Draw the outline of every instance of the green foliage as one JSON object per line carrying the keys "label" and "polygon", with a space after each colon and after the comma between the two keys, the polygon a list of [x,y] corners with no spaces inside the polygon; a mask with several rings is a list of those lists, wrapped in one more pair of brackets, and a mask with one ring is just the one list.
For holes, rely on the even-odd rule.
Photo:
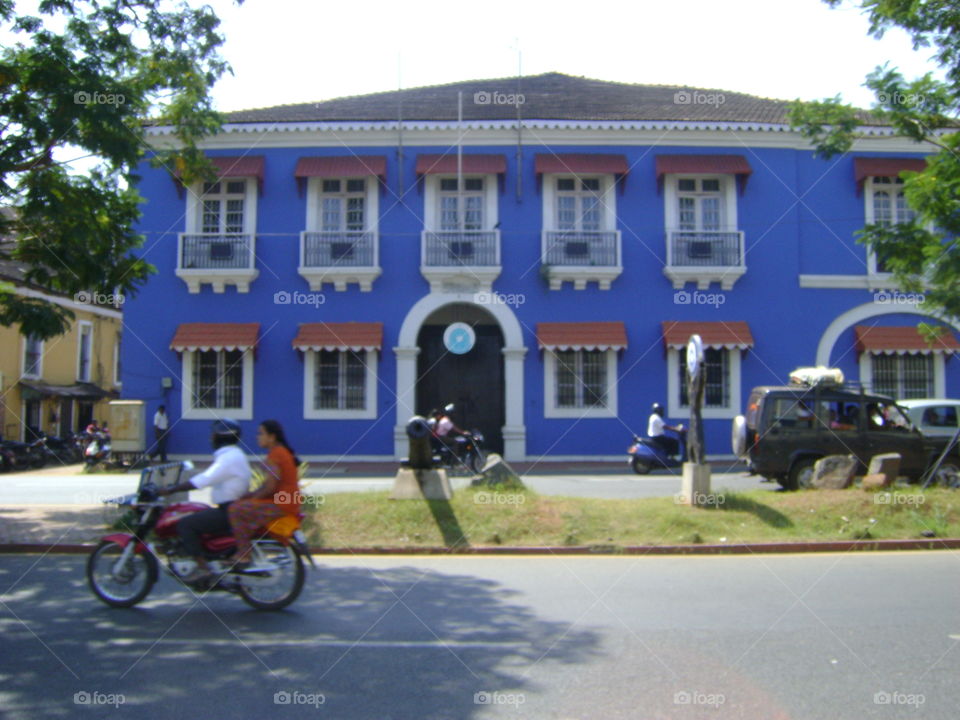
{"label": "green foliage", "polygon": [[[171,126],[174,149],[161,152],[150,162],[180,171],[186,181],[209,177],[212,170],[195,143],[220,127],[220,116],[213,110],[210,89],[228,67],[218,51],[223,39],[218,32],[219,20],[209,6],[192,8],[183,0],[42,0],[35,16],[18,12],[15,0],[0,0],[0,29],[16,38],[0,51],[0,205],[15,210],[0,216],[0,235],[14,240],[13,247],[0,251],[0,259],[14,259],[28,266],[27,281],[57,292],[73,294],[83,291],[132,295],[155,268],[134,253],[144,240],[132,230],[143,198],[134,190],[137,166],[148,154],[145,130],[149,123]],[[0,289],[0,324],[20,324],[21,333],[47,338],[65,331],[73,314],[47,304],[19,300],[8,290]],[[83,175],[70,169],[66,162],[84,157],[94,168]]]}
{"label": "green foliage", "polygon": [[[913,0],[860,0],[856,3],[870,16],[870,33],[880,38],[888,28],[900,27],[910,35],[916,48],[930,47],[946,75],[946,81],[936,80],[931,74],[909,81],[888,65],[879,66],[867,76],[865,84],[878,99],[870,114],[844,104],[837,98],[816,102],[793,102],[788,115],[792,126],[811,142],[817,155],[828,158],[848,151],[861,136],[860,125],[885,123],[901,135],[918,141],[918,150],[930,153],[925,171],[918,173],[903,173],[905,197],[917,216],[913,224],[893,226],[868,225],[858,235],[858,242],[870,247],[891,270],[902,288],[925,294],[924,311],[936,317],[960,317],[960,250],[957,246],[960,224],[960,72],[960,4],[949,2],[917,2]],[[825,0],[831,6],[841,5],[841,0]],[[931,340],[935,334],[928,325],[926,333]]]}

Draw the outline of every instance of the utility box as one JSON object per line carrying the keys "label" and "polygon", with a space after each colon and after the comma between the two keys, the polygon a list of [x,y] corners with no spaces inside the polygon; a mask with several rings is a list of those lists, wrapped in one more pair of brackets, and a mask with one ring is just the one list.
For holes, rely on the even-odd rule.
{"label": "utility box", "polygon": [[146,402],[141,400],[115,400],[109,402],[109,426],[113,453],[143,453],[146,448],[146,416]]}

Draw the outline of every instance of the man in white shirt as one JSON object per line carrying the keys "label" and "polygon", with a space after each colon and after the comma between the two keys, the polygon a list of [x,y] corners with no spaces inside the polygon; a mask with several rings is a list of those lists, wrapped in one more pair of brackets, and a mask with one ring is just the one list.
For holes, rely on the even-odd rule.
{"label": "man in white shirt", "polygon": [[151,460],[159,454],[161,463],[167,463],[167,454],[166,450],[167,438],[169,427],[169,420],[164,405],[160,405],[153,418],[153,427],[155,439],[155,443],[149,455]]}
{"label": "man in white shirt", "polygon": [[652,407],[652,412],[649,418],[648,425],[648,436],[661,447],[666,455],[676,455],[679,451],[679,444],[677,439],[665,435],[664,430],[669,430],[677,433],[682,432],[681,428],[669,425],[663,420],[663,407],[658,403],[654,403]]}
{"label": "man in white shirt", "polygon": [[177,522],[177,531],[186,553],[194,557],[198,566],[182,580],[193,583],[212,575],[203,552],[200,536],[204,534],[224,535],[231,532],[227,510],[231,502],[238,499],[248,491],[252,472],[246,456],[238,446],[240,438],[240,426],[233,420],[218,420],[213,425],[212,442],[214,447],[213,462],[206,470],[185,481],[159,491],[160,496],[211,486],[211,500],[217,507],[188,515]]}

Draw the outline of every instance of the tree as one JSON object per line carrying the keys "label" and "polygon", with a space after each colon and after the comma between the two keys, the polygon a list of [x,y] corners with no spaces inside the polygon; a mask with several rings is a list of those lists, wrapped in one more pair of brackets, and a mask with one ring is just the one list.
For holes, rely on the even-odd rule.
{"label": "tree", "polygon": [[[960,317],[960,129],[960,4],[945,0],[857,0],[861,8],[869,14],[871,35],[880,38],[889,28],[900,27],[910,35],[914,48],[932,47],[936,61],[944,71],[945,80],[936,80],[931,73],[908,82],[895,67],[880,66],[867,76],[865,85],[876,93],[877,104],[870,114],[842,103],[838,97],[817,102],[793,102],[790,111],[790,124],[811,140],[817,153],[825,158],[848,151],[859,136],[858,129],[867,119],[887,123],[903,136],[912,138],[931,152],[924,172],[903,172],[905,198],[917,217],[913,223],[888,226],[869,224],[858,234],[858,241],[871,248],[905,290],[924,293],[924,309],[931,315],[950,318]],[[823,0],[835,8],[843,0]]]}
{"label": "tree", "polygon": [[[152,163],[177,169],[187,181],[210,176],[211,170],[196,142],[220,128],[220,116],[213,109],[209,90],[228,67],[220,54],[219,20],[210,7],[191,8],[184,0],[40,0],[36,15],[17,13],[15,0],[0,0],[0,31],[15,39],[0,51],[0,207],[0,237],[8,240],[0,249],[0,259],[13,259],[26,266],[26,281],[68,295],[86,292],[133,294],[155,268],[132,252],[143,243],[132,227],[139,216],[136,167],[149,152],[144,133],[149,122],[172,126],[179,148],[153,155]],[[0,325],[20,324],[20,333],[48,339],[65,331],[74,315],[63,307],[16,295],[10,285],[0,285]],[[82,157],[92,169],[78,173],[69,162]]]}

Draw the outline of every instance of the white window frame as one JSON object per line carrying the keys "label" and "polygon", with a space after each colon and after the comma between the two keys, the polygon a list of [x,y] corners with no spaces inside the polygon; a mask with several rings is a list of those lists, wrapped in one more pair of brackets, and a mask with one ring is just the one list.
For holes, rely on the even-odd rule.
{"label": "white window frame", "polygon": [[[573,179],[577,181],[588,179],[598,179],[600,186],[598,193],[600,200],[600,215],[601,219],[600,228],[595,232],[612,232],[617,230],[617,202],[615,176],[611,173],[592,173],[580,175],[572,173],[549,173],[542,175],[543,201],[543,208],[542,227],[545,231],[556,232],[562,231],[557,220],[557,197],[562,192],[557,190],[557,180],[562,179]],[[574,192],[582,193],[586,191],[578,190]],[[562,191],[564,195],[570,191]]]}
{"label": "white window frame", "polygon": [[[257,226],[257,215],[258,181],[253,177],[221,177],[218,181],[222,183],[241,181],[245,183],[244,206],[244,227],[240,234],[253,235]],[[191,185],[186,194],[185,234],[202,234],[202,217],[203,207],[201,198],[204,182],[200,181]]]}
{"label": "white window frame", "polygon": [[243,399],[241,408],[230,408],[218,409],[193,407],[196,394],[194,385],[194,366],[195,356],[198,351],[185,350],[182,354],[181,389],[181,418],[188,420],[214,420],[224,418],[238,420],[253,420],[254,365],[253,349],[245,349],[243,353],[242,371],[243,375]]}
{"label": "white window frame", "polygon": [[705,180],[718,180],[720,184],[721,211],[722,217],[719,232],[734,232],[739,231],[737,208],[737,183],[735,174],[666,174],[664,184],[665,221],[666,231],[680,231],[679,197],[686,194],[705,195],[700,192],[679,191],[679,180],[694,180],[698,182]]}
{"label": "white window frame", "polygon": [[366,350],[364,362],[365,370],[365,407],[361,409],[316,409],[314,405],[317,351],[309,349],[305,351],[304,364],[304,386],[303,413],[304,419],[317,420],[377,419],[378,354],[377,350]]}
{"label": "white window frame", "polygon": [[557,406],[556,386],[557,364],[558,360],[555,351],[550,349],[544,349],[544,418],[617,418],[618,410],[619,377],[617,373],[617,349],[606,349],[606,372],[607,384],[606,393],[607,403],[606,407],[592,408],[566,408]]}
{"label": "white window frame", "polygon": [[40,379],[43,375],[43,364],[45,344],[45,340],[38,340],[40,347],[39,360],[36,366],[37,372],[28,374],[27,361],[26,355],[28,338],[22,335],[23,339],[20,357],[21,357],[21,377],[28,379]]}
{"label": "white window frame", "polygon": [[[78,382],[92,382],[94,359],[94,330],[92,322],[82,320],[77,322],[77,344],[76,367],[76,377]],[[89,336],[88,372],[85,378],[81,372],[81,361],[85,334]]]}
{"label": "white window frame", "polygon": [[[727,352],[729,385],[728,392],[728,405],[724,407],[704,407],[701,412],[701,418],[706,419],[731,419],[740,413],[742,381],[741,373],[743,349],[736,347],[723,349]],[[667,410],[668,416],[673,418],[689,416],[690,411],[689,407],[683,407],[680,402],[681,392],[679,376],[679,364],[680,348],[669,348],[667,355]]]}
{"label": "white window frame", "polygon": [[[891,212],[894,218],[892,225],[900,224],[905,221],[900,218],[897,209],[897,194],[903,192],[903,182],[899,177],[875,176],[868,176],[864,183],[865,215],[865,224],[872,224],[876,223],[875,204],[875,193],[882,191],[890,191],[892,195],[891,200]],[[889,272],[882,272],[878,270],[876,255],[872,248],[866,247],[867,259],[867,271],[868,275],[886,279],[892,278],[893,274]],[[891,180],[889,183],[876,182],[880,177]]]}
{"label": "white window frame", "polygon": [[[944,353],[933,353],[933,375],[934,397],[941,398],[946,397],[945,358]],[[889,354],[880,352],[864,352],[860,355],[859,362],[860,381],[864,387],[873,388],[873,364],[872,359],[874,355]],[[893,398],[897,401],[902,398]]]}
{"label": "white window frame", "polygon": [[[323,232],[322,225],[322,197],[327,196],[334,196],[345,198],[360,194],[353,192],[348,193],[345,189],[348,180],[364,180],[364,225],[363,232],[371,232],[376,233],[378,229],[379,205],[378,178],[374,176],[363,177],[311,177],[307,179],[307,201],[306,228],[308,232]],[[323,180],[339,180],[342,184],[342,189],[340,193],[322,193]]]}
{"label": "white window frame", "polygon": [[122,336],[122,332],[117,332],[115,336],[113,359],[113,384],[118,387],[122,387],[122,380],[120,372],[120,348]]}
{"label": "white window frame", "polygon": [[[441,228],[440,199],[442,195],[453,191],[441,191],[441,179],[456,179],[456,174],[427,174],[424,180],[424,229],[429,232],[442,232]],[[483,193],[485,200],[483,211],[483,227],[478,231],[493,231],[499,222],[498,209],[498,176],[494,174],[487,174],[463,173],[464,181],[478,178],[483,180]],[[464,190],[464,196],[479,192]]]}

